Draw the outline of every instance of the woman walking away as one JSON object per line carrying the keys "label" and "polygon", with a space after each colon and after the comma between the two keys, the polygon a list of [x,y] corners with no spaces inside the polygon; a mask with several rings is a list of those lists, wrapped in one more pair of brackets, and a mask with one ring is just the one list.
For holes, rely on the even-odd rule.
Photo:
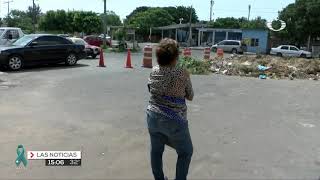
{"label": "woman walking away", "polygon": [[179,48],[177,42],[171,39],[163,39],[160,43],[156,51],[158,66],[155,66],[152,71],[149,78],[148,85],[149,91],[151,95],[147,111],[147,120],[151,143],[151,162],[152,170],[155,180],[164,180],[166,179],[163,172],[163,165],[162,156],[164,151],[165,145],[167,145],[175,149],[178,155],[176,166],[176,180],[186,180],[187,178],[189,166],[193,152],[193,147],[188,127],[187,112],[186,99],[192,101],[194,96],[189,73],[185,70],[176,66],[178,61],[179,53]]}

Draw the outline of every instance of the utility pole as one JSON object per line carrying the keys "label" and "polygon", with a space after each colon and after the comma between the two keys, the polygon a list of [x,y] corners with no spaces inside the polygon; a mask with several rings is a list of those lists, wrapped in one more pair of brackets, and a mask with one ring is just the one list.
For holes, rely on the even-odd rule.
{"label": "utility pole", "polygon": [[189,31],[188,46],[191,47],[192,45],[192,9],[193,9],[191,5],[190,9],[190,13],[189,26]]}
{"label": "utility pole", "polygon": [[248,22],[250,19],[251,9],[251,5],[249,5],[248,10],[249,10],[248,13]]}
{"label": "utility pole", "polygon": [[36,22],[36,17],[35,4],[34,0],[33,1],[33,14],[32,12],[33,16],[33,19],[32,17],[33,21],[33,32],[34,34],[36,30],[35,26]]}
{"label": "utility pole", "polygon": [[214,0],[211,0],[210,3],[210,21],[212,21],[213,10]]}
{"label": "utility pole", "polygon": [[9,18],[10,10],[10,3],[14,1],[12,0],[10,1],[5,1],[4,4],[7,4],[8,10],[7,15]]}
{"label": "utility pole", "polygon": [[152,27],[150,27],[149,38],[151,44],[152,38]]}
{"label": "utility pole", "polygon": [[106,0],[104,0],[104,9],[103,22],[103,26],[104,36],[103,43],[104,49],[106,46],[106,33],[107,29],[106,24],[106,15],[107,13]]}

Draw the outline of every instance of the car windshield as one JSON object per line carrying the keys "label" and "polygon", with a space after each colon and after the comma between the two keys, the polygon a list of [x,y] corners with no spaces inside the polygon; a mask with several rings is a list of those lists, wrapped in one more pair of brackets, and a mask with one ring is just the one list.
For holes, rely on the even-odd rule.
{"label": "car windshield", "polygon": [[290,50],[297,51],[299,51],[299,49],[295,47],[290,47]]}
{"label": "car windshield", "polygon": [[81,45],[87,45],[87,44],[84,40],[80,39],[79,39],[72,41],[76,44]]}
{"label": "car windshield", "polygon": [[30,42],[36,38],[36,36],[32,36],[26,35],[28,36],[24,36],[19,39],[12,44],[14,46],[24,46],[28,44]]}
{"label": "car windshield", "polygon": [[0,29],[0,37],[4,32],[5,30],[4,29]]}

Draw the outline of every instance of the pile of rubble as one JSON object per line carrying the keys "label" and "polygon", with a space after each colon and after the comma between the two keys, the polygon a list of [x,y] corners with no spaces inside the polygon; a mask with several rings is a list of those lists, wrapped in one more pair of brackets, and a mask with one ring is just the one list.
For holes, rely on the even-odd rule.
{"label": "pile of rubble", "polygon": [[[262,74],[265,74],[268,79],[309,79],[318,80],[320,77],[320,60],[318,59],[289,58],[271,56],[255,55],[233,55],[225,58],[217,57],[210,58],[211,66],[210,70],[215,73],[219,74],[223,74],[233,76],[237,76],[258,77]],[[259,66],[263,66],[269,69],[264,72],[261,72],[261,68],[259,71]]]}

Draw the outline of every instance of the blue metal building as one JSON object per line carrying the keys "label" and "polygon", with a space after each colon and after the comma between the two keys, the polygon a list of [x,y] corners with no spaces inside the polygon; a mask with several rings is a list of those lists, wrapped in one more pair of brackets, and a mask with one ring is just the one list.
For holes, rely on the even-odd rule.
{"label": "blue metal building", "polygon": [[[191,24],[192,33],[191,46],[201,46],[206,47],[224,40],[239,40],[245,42],[247,46],[247,51],[255,53],[259,52],[260,53],[267,53],[269,49],[269,35],[267,30],[249,29],[230,29],[212,28],[208,28],[206,24]],[[154,28],[156,30],[161,30],[161,38],[167,37],[172,38],[178,41],[182,45],[187,43],[189,38],[190,26],[189,24],[176,24],[162,27]]]}
{"label": "blue metal building", "polygon": [[245,42],[247,46],[247,51],[249,52],[258,53],[267,53],[269,48],[268,43],[269,43],[268,32],[267,30],[244,29],[226,29],[204,28],[199,28],[198,31],[198,46],[205,46],[215,44],[221,41],[226,40],[239,40]]}
{"label": "blue metal building", "polygon": [[266,30],[253,30],[247,29],[242,31],[242,39],[245,41],[247,41],[247,51],[250,52],[258,52],[266,54],[268,52],[269,48],[268,43],[269,45],[268,31]]}

